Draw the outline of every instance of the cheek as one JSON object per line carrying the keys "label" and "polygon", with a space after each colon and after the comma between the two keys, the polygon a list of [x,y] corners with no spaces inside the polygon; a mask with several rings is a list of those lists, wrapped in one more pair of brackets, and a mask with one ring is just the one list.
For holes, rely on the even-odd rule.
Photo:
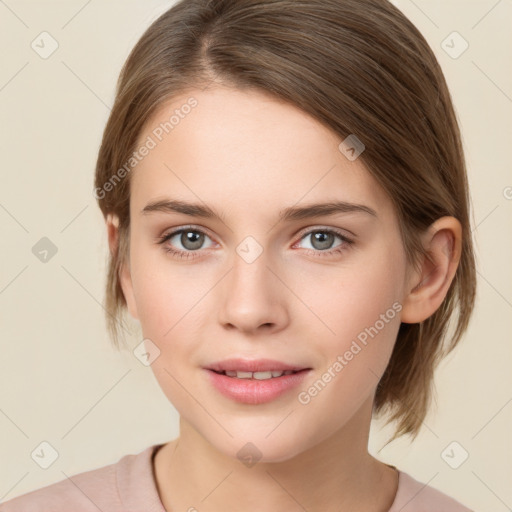
{"label": "cheek", "polygon": [[160,350],[159,356],[151,363],[151,368],[162,390],[170,402],[181,412],[190,408],[190,397],[182,386],[189,377],[190,370],[185,363],[193,363],[193,355],[199,345],[201,338],[198,334],[203,331],[204,303],[200,300],[207,292],[204,281],[197,276],[189,275],[184,266],[180,267],[165,261],[165,257],[151,257],[141,252],[134,260],[132,275],[134,291],[143,337],[151,340]]}
{"label": "cheek", "polygon": [[341,266],[336,271],[332,268],[325,270],[321,280],[312,278],[302,279],[301,292],[304,300],[323,322],[318,321],[312,316],[316,333],[324,332],[321,336],[315,336],[317,343],[317,350],[323,354],[324,369],[331,368],[340,355],[343,359],[343,370],[335,373],[344,377],[335,379],[337,382],[344,381],[344,385],[350,384],[350,388],[366,388],[376,384],[388,363],[396,338],[400,324],[401,298],[400,292],[403,279],[403,267],[404,261],[399,251],[393,251],[384,245],[381,249],[373,252],[353,265]]}
{"label": "cheek", "polygon": [[182,305],[183,301],[180,303],[178,290],[179,286],[175,281],[171,289],[171,281],[168,276],[159,275],[154,269],[141,272],[134,277],[134,292],[141,325],[145,336],[150,337],[152,336],[158,339],[162,338],[164,334],[176,324],[180,310],[180,304]]}
{"label": "cheek", "polygon": [[[315,350],[321,357],[322,364],[314,376],[301,391],[299,402],[304,405],[304,412],[321,416],[328,412],[330,418],[324,425],[326,433],[346,423],[350,418],[374,392],[378,383],[388,364],[394,345],[400,324],[400,315],[401,305],[396,296],[396,287],[391,274],[383,275],[377,268],[370,268],[355,278],[347,275],[331,280],[326,295],[311,308],[323,312],[319,315],[330,330],[322,325],[323,335],[313,337],[317,340]],[[318,328],[313,329],[320,332]]]}
{"label": "cheek", "polygon": [[375,323],[395,303],[402,299],[400,292],[403,285],[403,262],[399,253],[393,254],[384,248],[358,260],[354,259],[354,263],[321,269],[321,275],[307,275],[305,272],[300,281],[301,296],[306,304],[311,304],[311,308],[325,322],[324,331],[329,332],[326,326],[331,328],[333,336],[344,338],[348,335],[353,336],[365,328]]}
{"label": "cheek", "polygon": [[133,253],[131,270],[133,290],[140,322],[144,336],[154,340],[157,345],[164,344],[189,322],[187,311],[191,309],[194,303],[194,298],[201,292],[197,288],[199,282],[177,266],[166,260],[166,254],[161,247],[148,249],[135,245],[135,249]]}

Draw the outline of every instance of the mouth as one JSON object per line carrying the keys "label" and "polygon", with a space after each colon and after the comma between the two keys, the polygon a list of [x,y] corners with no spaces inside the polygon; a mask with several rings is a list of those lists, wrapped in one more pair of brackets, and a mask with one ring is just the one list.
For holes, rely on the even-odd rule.
{"label": "mouth", "polygon": [[293,371],[294,370],[288,370],[284,371],[280,370],[263,371],[257,372],[252,372],[231,370],[223,371],[218,371],[210,369],[210,370],[220,375],[224,375],[231,378],[238,379],[265,380],[273,379],[302,372],[309,370],[310,369],[306,368],[305,369]]}
{"label": "mouth", "polygon": [[[270,402],[285,394],[289,393],[295,388],[303,384],[312,368],[290,368],[284,369],[276,365],[269,366],[265,369],[261,369],[261,361],[246,362],[245,369],[249,365],[260,367],[253,371],[234,369],[239,367],[229,366],[225,369],[215,368],[204,368],[209,376],[209,381],[217,391],[226,397],[234,401],[245,404],[257,405]],[[294,395],[287,394],[291,399]]]}
{"label": "mouth", "polygon": [[266,380],[290,375],[313,369],[310,367],[292,365],[275,360],[267,359],[262,359],[252,360],[240,358],[232,358],[210,364],[206,369],[218,374],[237,379],[243,379]]}

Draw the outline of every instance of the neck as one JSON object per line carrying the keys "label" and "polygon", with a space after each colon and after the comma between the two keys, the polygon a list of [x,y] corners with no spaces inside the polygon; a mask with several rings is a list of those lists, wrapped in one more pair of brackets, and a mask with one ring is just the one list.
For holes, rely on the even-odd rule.
{"label": "neck", "polygon": [[168,512],[183,510],[213,511],[222,510],[241,510],[248,512],[284,510],[302,512],[328,512],[332,511],[371,512],[387,512],[394,500],[397,490],[398,474],[395,470],[372,457],[367,450],[371,410],[371,402],[360,409],[344,427],[319,443],[287,460],[280,462],[259,462],[249,467],[219,451],[185,420],[180,419],[180,437],[164,445],[157,453],[154,460],[156,481],[162,503]]}

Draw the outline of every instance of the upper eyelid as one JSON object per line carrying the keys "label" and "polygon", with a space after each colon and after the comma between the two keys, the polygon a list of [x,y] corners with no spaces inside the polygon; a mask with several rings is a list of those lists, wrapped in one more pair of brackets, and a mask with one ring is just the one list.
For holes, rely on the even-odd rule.
{"label": "upper eyelid", "polygon": [[347,238],[356,237],[356,235],[349,231],[350,235],[345,235],[344,232],[349,230],[339,228],[323,226],[318,226],[316,227],[311,227],[305,228],[299,232],[296,236],[310,234],[316,231],[327,231],[332,232],[340,236],[344,236]]}

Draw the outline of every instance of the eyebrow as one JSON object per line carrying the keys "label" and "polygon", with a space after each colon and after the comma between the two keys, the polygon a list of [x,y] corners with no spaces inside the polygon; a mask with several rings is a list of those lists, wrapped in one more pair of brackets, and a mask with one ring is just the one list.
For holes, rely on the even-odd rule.
{"label": "eyebrow", "polygon": [[[329,216],[342,213],[365,213],[377,217],[376,211],[366,205],[351,203],[343,201],[332,202],[313,204],[297,207],[289,207],[280,211],[278,217],[278,222],[298,220],[322,216]],[[191,203],[179,200],[164,199],[150,202],[141,210],[141,214],[144,215],[154,212],[171,213],[179,213],[190,216],[195,217],[224,220],[225,216],[219,213],[214,209],[205,204]]]}

